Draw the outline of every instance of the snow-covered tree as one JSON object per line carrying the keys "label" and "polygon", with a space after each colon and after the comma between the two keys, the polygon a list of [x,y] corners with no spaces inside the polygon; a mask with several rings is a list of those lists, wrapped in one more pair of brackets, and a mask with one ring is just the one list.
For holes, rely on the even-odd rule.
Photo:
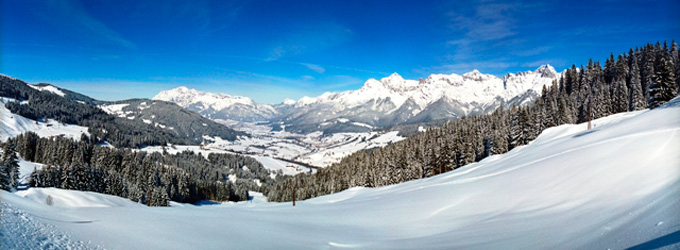
{"label": "snow-covered tree", "polygon": [[628,83],[630,97],[629,106],[629,111],[640,110],[646,108],[647,104],[642,88],[642,84],[641,80],[640,71],[635,54],[631,51],[629,58],[630,58],[630,71]]}
{"label": "snow-covered tree", "polygon": [[660,58],[660,61],[655,72],[654,80],[649,90],[649,108],[655,108],[659,106],[677,96],[677,86],[675,86],[675,80],[674,68],[671,61],[664,56]]}
{"label": "snow-covered tree", "polygon": [[2,166],[4,174],[0,175],[0,178],[5,178],[6,180],[0,181],[4,184],[2,188],[6,190],[15,189],[17,188],[20,180],[19,177],[19,168],[18,159],[16,153],[16,147],[14,143],[10,143],[4,147],[3,155],[0,164]]}

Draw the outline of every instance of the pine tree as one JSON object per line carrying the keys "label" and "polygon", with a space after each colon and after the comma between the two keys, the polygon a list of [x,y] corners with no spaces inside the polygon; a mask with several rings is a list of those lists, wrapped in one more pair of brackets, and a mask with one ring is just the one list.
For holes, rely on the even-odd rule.
{"label": "pine tree", "polygon": [[654,81],[650,87],[649,94],[649,108],[655,108],[672,99],[677,95],[677,88],[675,85],[675,76],[673,66],[671,65],[672,61],[669,61],[664,55],[660,60],[655,73]]}
{"label": "pine tree", "polygon": [[643,51],[643,63],[641,66],[641,75],[643,95],[645,96],[645,99],[649,100],[649,91],[653,82],[655,77],[654,73],[655,69],[655,56],[652,48],[649,43]]}
{"label": "pine tree", "polygon": [[630,97],[629,104],[629,111],[632,111],[644,109],[647,105],[646,98],[644,98],[644,94],[642,90],[642,85],[640,75],[640,70],[635,55],[631,53],[630,59],[630,71],[628,83]]}
{"label": "pine tree", "polygon": [[627,112],[629,108],[629,100],[628,89],[626,86],[625,80],[621,77],[617,77],[613,84],[615,85],[615,91],[613,97],[612,104],[612,108],[614,113]]}
{"label": "pine tree", "polygon": [[672,42],[670,54],[671,57],[675,66],[675,72],[676,81],[677,93],[680,93],[680,52],[678,51],[678,47],[677,43],[673,40]]}
{"label": "pine tree", "polygon": [[5,165],[3,161],[0,161],[0,189],[7,190],[7,191],[11,190],[10,181],[8,173],[8,169],[6,165]]}
{"label": "pine tree", "polygon": [[7,187],[17,189],[20,179],[19,178],[19,168],[18,159],[16,153],[16,148],[15,144],[10,143],[4,147],[4,150],[2,160],[0,164],[4,166],[4,170],[7,180]]}

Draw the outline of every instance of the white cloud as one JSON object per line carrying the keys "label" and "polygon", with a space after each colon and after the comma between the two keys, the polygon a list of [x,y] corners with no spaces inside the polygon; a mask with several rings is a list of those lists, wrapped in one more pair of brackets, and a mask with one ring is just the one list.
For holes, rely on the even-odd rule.
{"label": "white cloud", "polygon": [[325,72],[325,68],[319,65],[306,63],[301,63],[301,64],[309,69],[314,71],[320,74],[323,74]]}

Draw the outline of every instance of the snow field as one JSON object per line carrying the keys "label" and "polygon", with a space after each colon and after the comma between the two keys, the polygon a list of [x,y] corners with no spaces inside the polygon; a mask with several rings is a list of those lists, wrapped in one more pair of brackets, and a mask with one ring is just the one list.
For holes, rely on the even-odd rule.
{"label": "snow field", "polygon": [[8,98],[0,97],[0,141],[5,141],[9,138],[14,137],[23,133],[30,131],[37,133],[40,137],[61,136],[74,139],[79,140],[82,134],[89,135],[87,127],[60,123],[60,122],[50,119],[45,122],[38,122],[10,112],[4,105],[7,102],[15,100]]}
{"label": "snow field", "polygon": [[[51,207],[5,192],[2,203],[31,213],[30,219],[52,226],[51,232],[64,232],[79,240],[84,240],[109,248],[191,249],[199,246],[204,249],[283,248],[290,249],[348,248],[379,249],[388,248],[433,249],[617,249],[658,245],[674,248],[680,247],[680,240],[675,236],[680,229],[680,158],[680,97],[663,108],[611,116],[594,121],[595,129],[587,131],[586,124],[565,125],[549,129],[530,144],[438,176],[377,188],[354,188],[335,194],[298,202],[294,208],[288,203],[228,203],[215,205],[157,208],[125,206],[65,208]],[[91,223],[55,223],[66,218],[70,221],[91,221]]]}

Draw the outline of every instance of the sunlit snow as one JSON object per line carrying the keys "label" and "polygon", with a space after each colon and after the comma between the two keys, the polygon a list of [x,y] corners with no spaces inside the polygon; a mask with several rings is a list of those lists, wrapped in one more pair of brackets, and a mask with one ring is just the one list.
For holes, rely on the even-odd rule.
{"label": "sunlit snow", "polygon": [[[379,188],[354,188],[335,194],[298,202],[294,208],[291,203],[271,203],[249,202],[197,206],[176,204],[168,208],[135,207],[131,206],[63,208],[45,205],[38,197],[33,200],[2,191],[3,220],[17,237],[2,237],[3,244],[17,245],[17,239],[31,238],[34,232],[18,223],[41,223],[46,225],[43,241],[65,242],[121,249],[229,249],[290,249],[349,248],[378,249],[382,248],[443,249],[619,249],[631,247],[650,248],[654,246],[678,247],[680,226],[680,156],[680,98],[671,104],[654,110],[620,114],[596,120],[594,129],[586,130],[586,124],[560,126],[548,129],[530,144],[438,176]],[[94,195],[83,192],[83,196]]]}

